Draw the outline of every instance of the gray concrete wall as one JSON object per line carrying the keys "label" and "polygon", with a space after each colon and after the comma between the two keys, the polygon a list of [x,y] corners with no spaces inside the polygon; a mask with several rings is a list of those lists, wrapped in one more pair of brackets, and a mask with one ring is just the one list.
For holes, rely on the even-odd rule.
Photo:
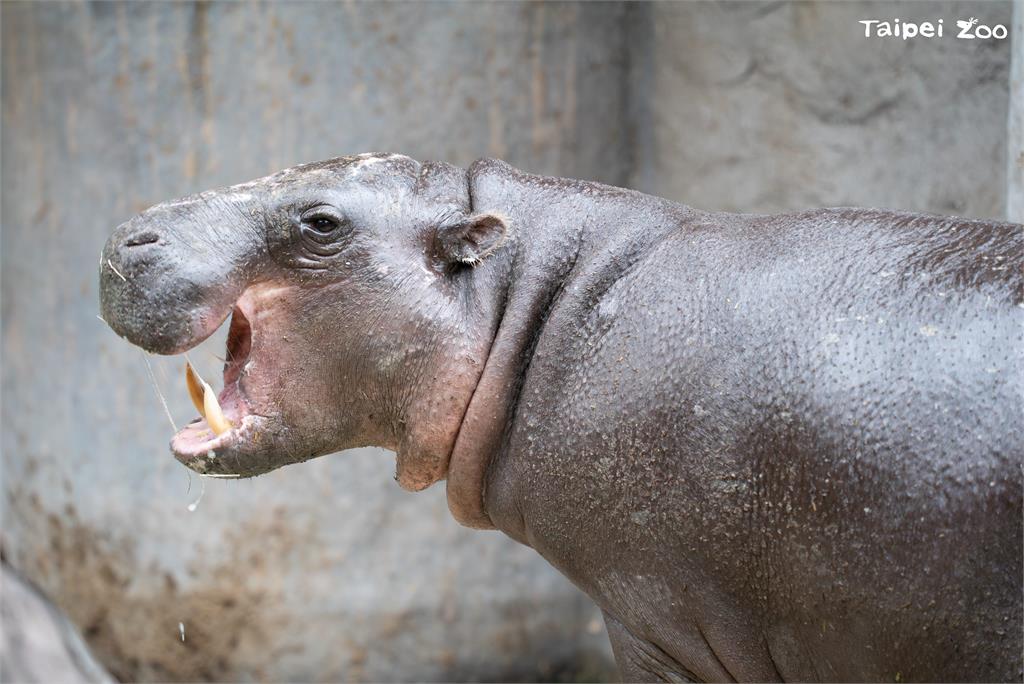
{"label": "gray concrete wall", "polygon": [[[1007,114],[1010,41],[956,40],[955,18],[977,17],[982,23],[1010,25],[1010,2],[923,2],[659,3],[649,7],[650,40],[634,59],[638,140],[632,185],[700,208],[765,212],[824,206],[861,205],[983,217],[1005,216]],[[898,19],[916,22],[946,20],[943,39],[865,39],[859,19]]]}
{"label": "gray concrete wall", "polygon": [[[464,164],[489,154],[530,170],[626,184],[706,208],[766,211],[822,205],[861,204],[1000,217],[1014,195],[1006,149],[1010,44],[863,42],[859,18],[975,15],[1008,23],[1009,4],[910,3],[404,4],[294,2],[285,4],[2,3],[2,181],[0,294],[3,330],[3,555],[65,608],[114,675],[135,679],[414,680],[595,678],[609,675],[604,629],[592,605],[533,553],[496,534],[461,530],[448,515],[441,486],[415,496],[397,490],[391,455],[370,449],[334,455],[246,482],[210,481],[194,513],[186,509],[201,489],[166,453],[170,429],[140,352],[126,345],[97,320],[96,257],[110,229],[137,210],[167,198],[268,173],[294,163],[358,151],[384,150]],[[193,414],[180,382],[178,362],[150,362],[178,422]],[[191,356],[212,377],[220,347],[216,340]]]}
{"label": "gray concrete wall", "polygon": [[1007,181],[1006,215],[1009,220],[1024,223],[1024,0],[1017,0],[1013,3],[1012,58],[1008,120]]}

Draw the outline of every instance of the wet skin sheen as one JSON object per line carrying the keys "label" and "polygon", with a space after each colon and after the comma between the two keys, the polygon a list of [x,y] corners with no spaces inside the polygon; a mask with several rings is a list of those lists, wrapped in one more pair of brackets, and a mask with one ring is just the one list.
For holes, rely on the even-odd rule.
{"label": "wet skin sheen", "polygon": [[636,192],[587,182],[527,175],[497,160],[479,160],[467,170],[393,155],[360,155],[290,169],[267,178],[154,207],[117,228],[101,258],[101,302],[104,319],[131,342],[160,353],[183,352],[208,335],[232,312],[234,367],[225,370],[224,412],[239,428],[214,440],[199,422],[171,443],[178,459],[200,472],[253,475],[340,449],[373,444],[397,450],[397,480],[411,490],[446,478],[451,513],[465,525],[498,529],[538,551],[601,606],[624,680],[1020,681],[1022,674],[1022,468],[1024,464],[1024,227],[1015,224],[867,209],[825,209],[772,217],[704,212]]}

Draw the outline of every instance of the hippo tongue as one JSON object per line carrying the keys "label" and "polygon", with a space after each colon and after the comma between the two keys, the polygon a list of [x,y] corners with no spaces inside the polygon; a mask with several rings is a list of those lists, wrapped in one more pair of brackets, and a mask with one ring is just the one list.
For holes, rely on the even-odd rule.
{"label": "hippo tongue", "polygon": [[203,380],[195,371],[190,363],[186,362],[185,373],[186,383],[191,400],[196,408],[216,435],[221,435],[232,427],[231,423],[225,418],[217,397],[210,385]]}

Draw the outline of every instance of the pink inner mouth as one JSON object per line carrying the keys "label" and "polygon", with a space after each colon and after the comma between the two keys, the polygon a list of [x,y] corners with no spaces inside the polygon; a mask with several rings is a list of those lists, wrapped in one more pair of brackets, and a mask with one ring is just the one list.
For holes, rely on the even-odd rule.
{"label": "pink inner mouth", "polygon": [[239,439],[239,432],[244,420],[251,412],[240,382],[243,370],[248,361],[252,346],[252,330],[249,319],[237,304],[233,310],[226,343],[226,353],[223,374],[223,388],[217,397],[224,415],[232,425],[231,429],[216,436],[204,418],[197,418],[177,433],[172,440],[172,449],[178,457],[186,459],[206,455],[209,451],[228,446]]}

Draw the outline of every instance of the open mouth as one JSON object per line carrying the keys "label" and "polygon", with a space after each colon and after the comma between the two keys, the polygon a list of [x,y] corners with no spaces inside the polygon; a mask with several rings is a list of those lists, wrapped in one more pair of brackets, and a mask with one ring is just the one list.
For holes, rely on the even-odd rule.
{"label": "open mouth", "polygon": [[260,417],[253,414],[243,387],[243,381],[252,348],[252,325],[240,302],[233,309],[227,338],[222,390],[217,395],[209,384],[198,376],[190,364],[186,364],[186,384],[193,402],[201,415],[175,434],[171,442],[171,448],[176,458],[185,465],[201,473],[231,475],[214,466],[218,458],[218,452],[237,447],[246,442],[258,439],[258,426]]}

